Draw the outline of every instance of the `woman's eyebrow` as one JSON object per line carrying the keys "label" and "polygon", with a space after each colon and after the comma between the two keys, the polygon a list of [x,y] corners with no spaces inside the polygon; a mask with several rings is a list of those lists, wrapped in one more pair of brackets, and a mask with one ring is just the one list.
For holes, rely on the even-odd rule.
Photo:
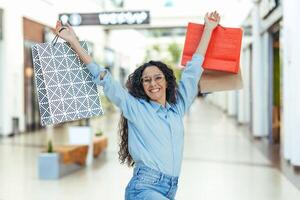
{"label": "woman's eyebrow", "polygon": [[148,77],[152,77],[158,75],[164,75],[162,73],[158,73],[153,75],[148,75],[148,74],[141,77],[143,78]]}

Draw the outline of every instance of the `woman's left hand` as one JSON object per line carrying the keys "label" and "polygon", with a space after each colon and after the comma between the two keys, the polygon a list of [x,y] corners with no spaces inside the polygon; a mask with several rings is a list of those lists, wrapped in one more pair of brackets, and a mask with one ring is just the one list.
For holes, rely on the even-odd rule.
{"label": "woman's left hand", "polygon": [[218,12],[216,11],[210,13],[206,13],[205,18],[205,26],[210,29],[212,30],[216,28],[220,21],[220,16]]}
{"label": "woman's left hand", "polygon": [[74,30],[73,30],[72,26],[67,23],[66,26],[62,26],[62,25],[61,21],[58,20],[56,24],[56,31],[55,29],[56,34],[63,39],[71,44],[75,42],[78,42],[78,40]]}

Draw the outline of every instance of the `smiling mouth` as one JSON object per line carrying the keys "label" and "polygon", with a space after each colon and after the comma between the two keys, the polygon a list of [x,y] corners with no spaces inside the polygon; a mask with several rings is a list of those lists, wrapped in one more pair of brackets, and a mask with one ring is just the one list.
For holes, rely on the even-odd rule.
{"label": "smiling mouth", "polygon": [[153,89],[148,91],[152,92],[150,93],[155,93],[159,92],[160,89]]}

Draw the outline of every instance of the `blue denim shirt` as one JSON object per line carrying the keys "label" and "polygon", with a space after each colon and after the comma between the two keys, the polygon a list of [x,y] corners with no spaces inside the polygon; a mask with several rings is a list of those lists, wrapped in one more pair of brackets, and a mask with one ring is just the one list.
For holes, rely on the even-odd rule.
{"label": "blue denim shirt", "polygon": [[94,78],[95,83],[102,86],[105,94],[122,112],[124,116],[128,121],[128,146],[130,154],[137,165],[145,165],[151,168],[172,176],[179,176],[182,161],[183,153],[184,136],[183,117],[195,98],[198,91],[198,84],[202,71],[203,55],[195,54],[189,62],[183,72],[178,86],[177,99],[177,104],[168,104],[164,107],[156,102],[136,98],[129,94],[127,90],[122,87],[120,83],[114,80],[108,71],[101,81],[99,77],[100,72],[105,71],[104,67],[98,65],[94,62],[87,64],[87,67],[92,74]]}

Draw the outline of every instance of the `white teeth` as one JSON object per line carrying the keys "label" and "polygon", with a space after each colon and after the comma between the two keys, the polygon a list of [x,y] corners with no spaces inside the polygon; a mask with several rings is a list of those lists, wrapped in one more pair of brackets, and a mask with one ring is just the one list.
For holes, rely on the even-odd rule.
{"label": "white teeth", "polygon": [[159,89],[152,89],[154,90],[150,90],[150,92],[154,93],[159,91]]}

